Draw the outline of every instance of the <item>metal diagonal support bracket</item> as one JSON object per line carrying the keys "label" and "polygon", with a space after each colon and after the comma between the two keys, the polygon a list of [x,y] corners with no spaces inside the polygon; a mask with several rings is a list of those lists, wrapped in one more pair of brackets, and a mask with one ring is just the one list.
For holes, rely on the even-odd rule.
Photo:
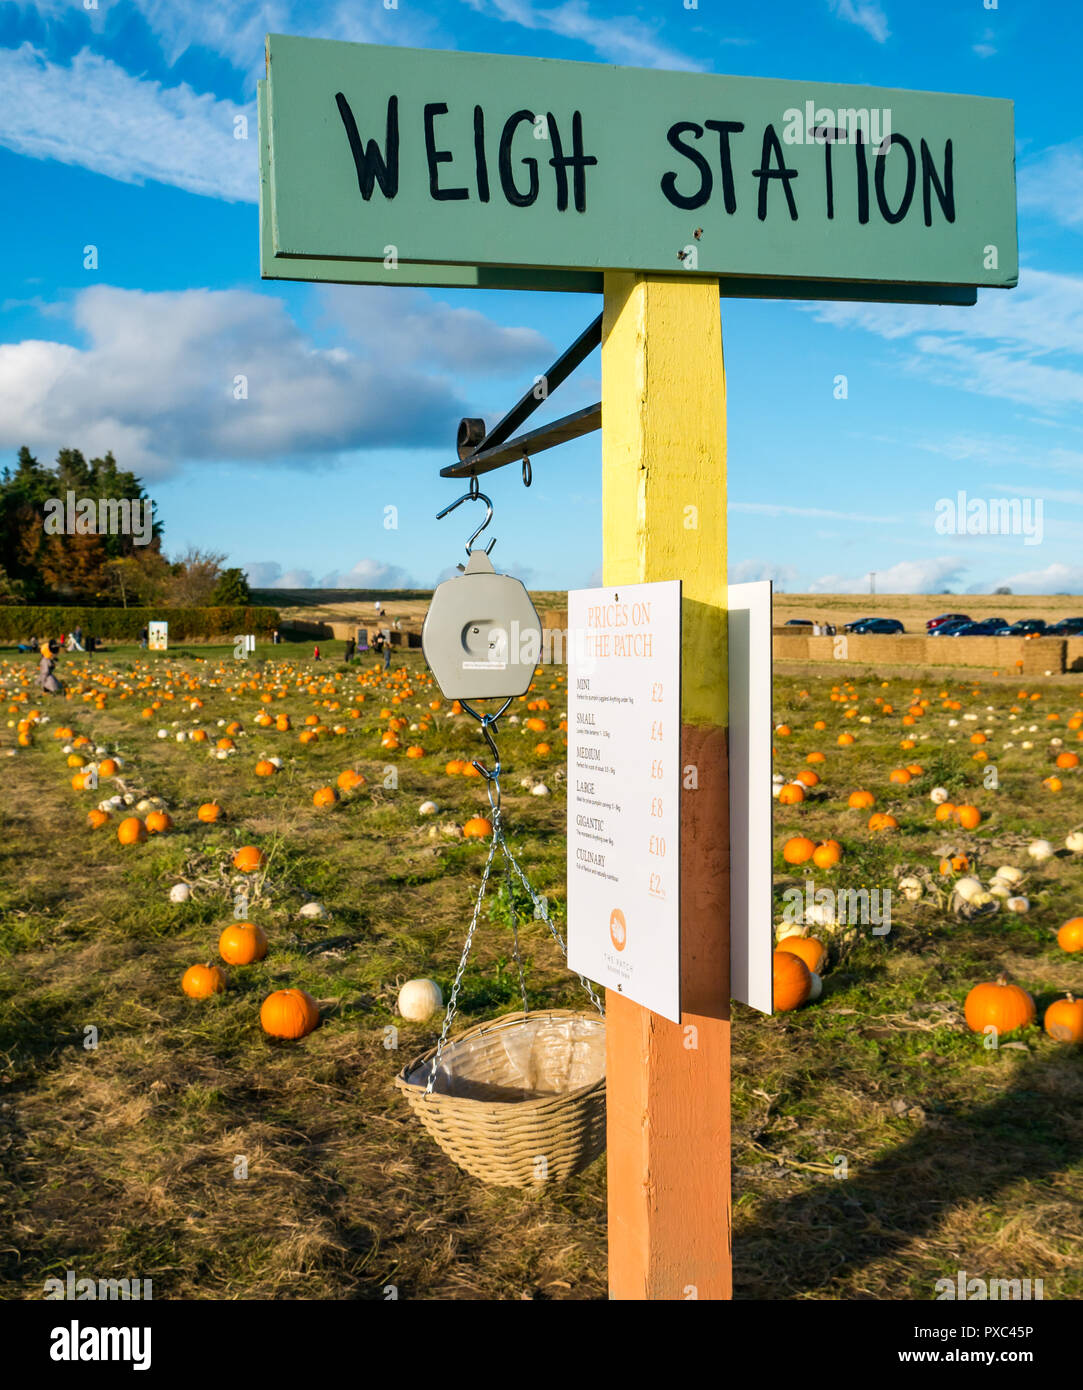
{"label": "metal diagonal support bracket", "polygon": [[601,406],[600,402],[521,435],[510,437],[574,370],[601,342],[602,318],[600,314],[544,374],[545,391],[539,396],[536,383],[503,418],[486,434],[483,421],[468,418],[460,421],[456,449],[461,462],[440,469],[440,477],[463,478],[488,472],[601,428]]}

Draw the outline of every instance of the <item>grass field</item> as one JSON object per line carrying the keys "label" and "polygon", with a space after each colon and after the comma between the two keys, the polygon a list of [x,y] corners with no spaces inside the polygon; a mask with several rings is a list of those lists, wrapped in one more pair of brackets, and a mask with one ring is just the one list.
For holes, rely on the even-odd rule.
{"label": "grass field", "polygon": [[[382,1298],[391,1283],[403,1298],[598,1299],[606,1297],[604,1160],[563,1186],[528,1193],[486,1187],[460,1173],[419,1128],[391,1084],[401,1065],[434,1042],[441,1020],[409,1025],[393,1011],[399,981],[428,974],[449,990],[487,850],[456,831],[487,806],[483,782],[444,774],[447,759],[483,755],[475,724],[434,700],[419,653],[346,667],[297,646],[262,649],[247,667],[226,648],[160,655],[124,650],[61,664],[69,699],[49,702],[28,686],[33,660],[0,655],[3,708],[0,822],[0,1294],[37,1299],[49,1274],[153,1278],[155,1298]],[[776,678],[777,766],[790,778],[822,749],[821,782],[800,805],[776,806],[776,846],[797,832],[842,843],[841,865],[815,875],[817,887],[891,886],[909,868],[926,882],[919,902],[895,898],[890,934],[832,930],[822,999],[769,1019],[737,1005],[734,1020],[734,1255],[739,1298],[931,1299],[938,1277],[1043,1278],[1046,1299],[1083,1295],[1079,1186],[1083,1139],[1081,1050],[1057,1044],[1033,1025],[991,1051],[963,1023],[962,1005],[970,986],[1005,969],[1044,1006],[1067,987],[1083,992],[1083,958],[1058,949],[1055,928],[1083,911],[1083,854],[1029,867],[1025,846],[1038,833],[1060,846],[1083,817],[1079,768],[1062,773],[1063,790],[1048,792],[1051,728],[1074,748],[1080,683],[1034,687],[940,680],[923,690],[932,703],[912,729],[900,727],[913,683],[862,676],[832,702],[829,678],[795,673]],[[546,669],[537,679],[551,754],[520,726],[502,730],[508,836],[534,884],[558,910],[564,896],[563,671]],[[111,825],[90,831],[86,812],[111,790],[76,792],[55,730],[62,725],[121,756],[123,788],[165,799],[175,827],[139,846],[121,847]],[[271,939],[264,962],[228,969],[228,992],[200,1002],[180,993],[180,975],[194,961],[212,961],[241,884],[230,857],[243,844],[260,845],[270,862],[249,891],[248,915]],[[461,1002],[464,1025],[517,1006],[507,894],[482,919]],[[948,849],[967,853],[983,875],[1009,862],[1027,871],[1028,915],[956,916],[936,864]],[[582,999],[542,923],[522,921],[532,1005],[578,1006]],[[321,1027],[300,1043],[271,1042],[259,1029],[259,1002],[273,987],[305,987],[320,1003]],[[971,833],[935,821],[928,793],[935,784],[982,809],[983,823]],[[901,828],[878,837],[845,802],[854,788],[868,787]],[[316,809],[311,794],[352,766],[366,783],[331,808]],[[1000,787],[986,790],[969,731],[985,727]],[[291,733],[257,727],[262,693],[293,719]],[[408,719],[397,751],[381,748],[386,708]],[[905,786],[888,783],[889,770],[916,756],[925,770]],[[229,720],[244,724],[225,760],[210,755]],[[777,894],[806,879],[776,855]],[[201,824],[195,809],[215,797],[226,813],[218,825]],[[17,723],[30,708],[48,716],[17,746]],[[297,737],[311,713],[331,727],[306,745]],[[951,725],[941,691],[979,719]],[[284,760],[275,777],[253,775],[261,754]],[[191,902],[171,904],[169,887],[182,880],[193,886]],[[298,916],[308,901],[324,905],[324,919]],[[175,735],[198,727],[211,736],[202,744]],[[418,806],[431,797],[440,813],[422,819]],[[415,738],[426,755],[404,757]]]}

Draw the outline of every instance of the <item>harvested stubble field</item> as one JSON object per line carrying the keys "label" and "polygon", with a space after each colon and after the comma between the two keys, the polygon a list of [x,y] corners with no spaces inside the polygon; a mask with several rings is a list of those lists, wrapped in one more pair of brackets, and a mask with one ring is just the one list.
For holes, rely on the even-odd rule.
{"label": "harvested stubble field", "polygon": [[[460,1173],[419,1129],[391,1084],[398,1068],[436,1040],[440,1019],[409,1025],[394,1013],[398,981],[428,974],[448,993],[487,850],[453,832],[487,807],[482,781],[445,774],[447,760],[482,755],[477,726],[436,699],[418,654],[396,662],[390,674],[268,647],[249,668],[207,648],[196,658],[125,652],[64,664],[69,699],[49,701],[34,692],[29,658],[0,659],[6,718],[0,839],[0,1128],[3,1296],[39,1299],[49,1274],[153,1278],[155,1298],[384,1298],[389,1284],[404,1298],[588,1299],[605,1297],[605,1162],[562,1186],[529,1193],[485,1187]],[[965,1028],[961,1006],[970,987],[1006,969],[1044,1005],[1067,987],[1083,992],[1082,957],[1058,949],[1055,928],[1083,911],[1083,855],[1061,854],[1035,867],[1024,847],[1038,833],[1060,847],[1083,815],[1080,768],[1061,772],[1062,791],[1049,792],[1050,729],[1076,748],[1079,687],[1043,682],[1037,702],[1005,687],[941,682],[912,728],[900,726],[913,686],[866,676],[833,693],[827,679],[784,675],[776,683],[777,765],[788,778],[813,765],[822,779],[801,803],[776,807],[776,846],[797,833],[841,842],[840,865],[813,874],[817,887],[889,886],[911,868],[925,881],[919,901],[894,897],[890,934],[832,929],[822,998],[769,1020],[737,1006],[734,1021],[734,1230],[738,1297],[929,1299],[940,1277],[1043,1278],[1047,1299],[1081,1296],[1083,1081],[1079,1053],[1030,1026],[993,1051]],[[545,669],[531,698],[548,699],[544,733],[506,726],[501,738],[508,833],[534,885],[559,909],[564,889],[563,672]],[[65,726],[123,758],[119,786],[165,800],[175,825],[142,845],[120,846],[114,821],[91,831],[86,812],[114,789],[76,792],[56,729]],[[178,983],[188,964],[213,960],[239,884],[231,854],[252,843],[269,857],[249,887],[248,914],[270,937],[265,961],[227,969],[228,991],[205,1001],[185,998]],[[462,994],[463,1025],[517,1006],[507,895],[484,914]],[[984,877],[1001,863],[1024,867],[1031,912],[959,918],[936,866],[946,849],[967,853]],[[522,921],[533,1005],[579,1006],[580,996],[540,921]],[[274,987],[304,987],[320,1003],[321,1025],[300,1043],[271,1042],[259,1028],[259,1003]],[[928,791],[937,784],[983,812],[973,832],[935,821]],[[846,798],[867,787],[900,828],[877,835]],[[312,793],[352,767],[366,782],[329,808],[314,807]],[[986,790],[969,732],[982,727],[1000,787]],[[408,720],[396,750],[382,747],[387,710]],[[243,724],[224,760],[211,755],[230,720]],[[805,882],[777,854],[776,892]],[[290,713],[291,732],[256,724],[260,711]],[[924,768],[905,786],[887,781],[911,757]],[[305,744],[297,737],[310,713],[330,727]],[[196,808],[215,798],[224,818],[203,825]],[[18,724],[32,708],[45,715],[17,745]],[[283,760],[275,776],[254,775],[261,754]],[[181,880],[193,885],[188,903],[172,904],[169,889]],[[543,780],[551,795],[533,796],[520,779]],[[418,816],[427,798],[441,807],[432,820]],[[327,917],[298,915],[313,900]],[[208,741],[175,738],[200,727]]]}

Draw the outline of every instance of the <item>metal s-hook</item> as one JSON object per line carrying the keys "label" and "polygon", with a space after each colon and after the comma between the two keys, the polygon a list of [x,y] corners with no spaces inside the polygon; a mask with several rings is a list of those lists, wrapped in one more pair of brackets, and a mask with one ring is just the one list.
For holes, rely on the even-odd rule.
{"label": "metal s-hook", "polygon": [[[462,496],[439,512],[436,519],[441,519],[464,502],[472,500],[481,500],[486,504],[487,510],[486,517],[470,537],[465,546],[468,556],[472,550],[474,542],[489,524],[493,515],[493,506],[489,497],[481,493],[476,475],[472,475],[470,485],[470,491]],[[485,549],[485,553],[489,554],[497,541],[494,536]]]}

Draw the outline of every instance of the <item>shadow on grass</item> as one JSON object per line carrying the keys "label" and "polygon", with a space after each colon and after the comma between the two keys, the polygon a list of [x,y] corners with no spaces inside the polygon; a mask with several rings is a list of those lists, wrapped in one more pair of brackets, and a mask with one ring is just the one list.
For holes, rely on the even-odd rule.
{"label": "shadow on grass", "polygon": [[[845,1279],[873,1262],[898,1257],[907,1245],[931,1235],[953,1208],[965,1203],[992,1204],[1004,1198],[1008,1187],[1018,1182],[1038,1183],[1069,1168],[1083,1157],[1083,1126],[1080,1122],[1083,1078],[1075,1049],[1051,1059],[1034,1060],[1021,1067],[1013,1087],[988,1104],[969,1107],[943,1103],[915,1135],[844,1180],[812,1174],[805,1190],[763,1204],[752,1222],[734,1235],[735,1291],[738,1298],[855,1297]],[[913,1291],[901,1285],[867,1297],[913,1297]],[[955,1273],[944,1269],[929,1277],[928,1297],[933,1299],[935,1278]],[[991,1270],[995,1276],[1008,1275],[1010,1270]],[[1041,1268],[1029,1272],[1042,1278]]]}

